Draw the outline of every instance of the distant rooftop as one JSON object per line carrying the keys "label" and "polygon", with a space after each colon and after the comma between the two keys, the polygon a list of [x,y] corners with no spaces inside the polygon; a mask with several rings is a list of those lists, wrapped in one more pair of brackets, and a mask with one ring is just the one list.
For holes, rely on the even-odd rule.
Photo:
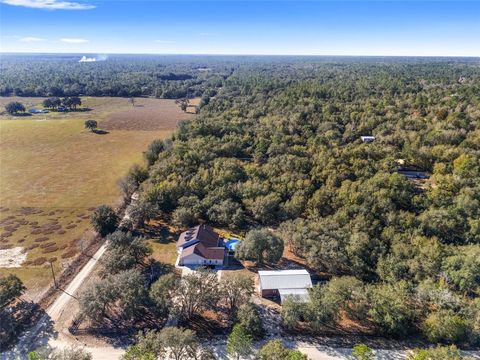
{"label": "distant rooftop", "polygon": [[364,142],[371,142],[375,140],[375,137],[373,136],[361,136],[361,140]]}

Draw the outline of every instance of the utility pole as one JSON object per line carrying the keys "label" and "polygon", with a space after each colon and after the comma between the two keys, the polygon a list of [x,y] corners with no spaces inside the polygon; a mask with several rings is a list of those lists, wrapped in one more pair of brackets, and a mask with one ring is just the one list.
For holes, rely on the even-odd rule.
{"label": "utility pole", "polygon": [[55,276],[53,265],[54,264],[50,261],[52,275],[54,282],[55,288],[59,288],[58,287]]}

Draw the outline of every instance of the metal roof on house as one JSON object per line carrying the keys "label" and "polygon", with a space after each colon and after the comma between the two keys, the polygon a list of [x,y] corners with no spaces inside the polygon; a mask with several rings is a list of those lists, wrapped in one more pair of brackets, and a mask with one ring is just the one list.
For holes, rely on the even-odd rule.
{"label": "metal roof on house", "polygon": [[307,270],[304,269],[300,270],[287,270],[265,271],[259,271],[260,287],[261,290],[302,289],[312,287],[311,277]]}

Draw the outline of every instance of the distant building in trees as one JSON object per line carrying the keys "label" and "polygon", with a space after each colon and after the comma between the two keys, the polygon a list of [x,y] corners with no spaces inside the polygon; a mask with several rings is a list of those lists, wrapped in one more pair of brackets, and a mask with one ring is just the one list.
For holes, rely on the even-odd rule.
{"label": "distant building in trees", "polygon": [[375,137],[373,136],[361,136],[361,138],[362,142],[367,143],[373,142],[375,139]]}
{"label": "distant building in trees", "polygon": [[397,172],[402,175],[403,175],[409,179],[414,180],[425,180],[429,178],[430,176],[428,173],[421,168],[417,166],[412,164],[408,164],[404,159],[398,159],[396,160],[397,168]]}

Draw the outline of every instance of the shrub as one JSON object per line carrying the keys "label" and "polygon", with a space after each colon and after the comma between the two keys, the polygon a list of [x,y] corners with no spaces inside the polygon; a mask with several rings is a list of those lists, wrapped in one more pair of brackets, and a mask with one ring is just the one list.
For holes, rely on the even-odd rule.
{"label": "shrub", "polygon": [[237,324],[234,326],[232,331],[227,340],[227,354],[228,354],[238,360],[241,357],[246,357],[252,353],[252,339],[251,337],[243,326]]}
{"label": "shrub", "polygon": [[371,348],[364,344],[358,344],[354,346],[352,354],[357,360],[373,360],[374,358],[373,350]]}
{"label": "shrub", "polygon": [[453,345],[451,346],[443,346],[431,347],[427,349],[415,349],[412,355],[408,357],[408,360],[467,360],[468,358],[462,357],[459,350]]}
{"label": "shrub", "polygon": [[422,328],[424,335],[432,342],[441,342],[454,343],[465,339],[467,330],[467,326],[466,321],[454,313],[450,310],[439,310],[441,311],[434,312],[429,315],[424,322]]}
{"label": "shrub", "polygon": [[278,340],[272,340],[268,342],[260,349],[259,354],[259,358],[262,360],[306,360],[309,358],[303,354],[299,351],[286,348],[282,341],[277,339]]}
{"label": "shrub", "polygon": [[98,124],[96,120],[86,120],[84,126],[85,124],[85,128],[88,129],[93,132],[98,126]]}
{"label": "shrub", "polygon": [[107,205],[102,205],[97,208],[93,211],[91,218],[91,222],[96,231],[103,237],[114,231],[117,227],[119,223],[119,219],[117,215],[111,207]]}
{"label": "shrub", "polygon": [[281,310],[282,320],[283,326],[288,329],[293,329],[297,324],[303,317],[306,310],[304,304],[300,302],[294,297],[289,296],[282,304],[282,308]]}
{"label": "shrub", "polygon": [[265,332],[257,307],[252,303],[244,303],[239,307],[236,315],[237,323],[240,325],[253,337],[257,339],[264,338]]}

